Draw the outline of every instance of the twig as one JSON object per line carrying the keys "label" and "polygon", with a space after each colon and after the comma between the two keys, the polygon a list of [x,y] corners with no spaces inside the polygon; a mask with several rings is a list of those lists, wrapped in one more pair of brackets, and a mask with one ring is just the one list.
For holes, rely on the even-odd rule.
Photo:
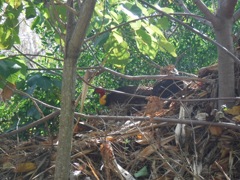
{"label": "twig", "polygon": [[[153,121],[161,123],[164,122],[175,124],[179,123],[180,124],[188,124],[197,125],[210,126],[214,126],[233,129],[240,130],[240,126],[236,124],[231,123],[219,122],[213,122],[203,121],[188,119],[165,118],[162,117],[156,117],[152,118]],[[149,121],[151,117],[135,116],[116,116],[96,115],[87,115],[82,113],[78,113],[76,112],[74,113],[75,117],[79,117],[88,119],[105,120],[124,121],[130,120],[130,119],[134,121]],[[1,134],[0,137],[1,138],[17,134],[17,133],[21,132],[38,125],[51,119],[59,115],[60,114],[60,110],[58,110],[53,113],[32,123],[13,131],[9,132],[10,133]]]}
{"label": "twig", "polygon": [[59,109],[58,111],[56,111],[46,116],[45,117],[33,122],[34,123],[31,123],[25,126],[18,128],[20,129],[14,130],[8,133],[0,134],[0,138],[6,137],[10,136],[15,135],[26,130],[38,125],[43,123],[59,115],[60,113]]}
{"label": "twig", "polygon": [[219,164],[216,160],[214,163],[220,170],[224,175],[227,180],[231,180],[232,179],[228,177],[228,176],[223,169],[221,165],[219,165]]}
{"label": "twig", "polygon": [[[159,117],[155,117],[154,116],[153,121],[158,122],[166,122],[176,124],[176,123],[185,124],[201,125],[210,126],[215,126],[220,127],[233,129],[240,130],[240,125],[237,125],[232,123],[218,122],[220,123],[215,122],[203,121],[189,119],[185,119],[167,118]],[[75,113],[76,118],[77,117],[79,116],[83,118],[90,119],[98,119],[102,120],[102,119],[106,120],[125,121],[130,119],[134,121],[149,121],[150,119],[150,117],[137,116],[116,116],[92,115],[88,115],[80,113]]]}
{"label": "twig", "polygon": [[[185,3],[184,4],[183,0],[177,0],[179,4],[182,8],[184,11],[184,12],[189,14],[194,15],[187,7]],[[210,22],[202,17],[193,16],[195,19],[203,23],[204,24],[209,26],[212,27],[212,26],[211,22]]]}
{"label": "twig", "polygon": [[98,67],[98,68],[106,71],[112,74],[125,79],[132,80],[143,80],[164,79],[182,80],[191,81],[209,82],[214,82],[214,80],[209,79],[205,79],[193,77],[181,76],[176,76],[160,75],[145,75],[133,76],[122,74],[120,73],[105,67]]}
{"label": "twig", "polygon": [[[15,46],[13,46],[14,49],[26,58],[31,62],[40,67],[46,69],[45,67],[34,61],[22,52]],[[62,74],[59,74],[53,71],[49,71],[52,73],[60,76]]]}

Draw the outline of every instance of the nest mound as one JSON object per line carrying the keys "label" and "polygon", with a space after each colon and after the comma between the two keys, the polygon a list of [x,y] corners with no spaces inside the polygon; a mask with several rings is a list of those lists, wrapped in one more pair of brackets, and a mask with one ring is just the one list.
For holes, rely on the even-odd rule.
{"label": "nest mound", "polygon": [[[240,128],[238,125],[238,121],[240,110],[239,106],[235,106],[231,109],[220,111],[215,109],[216,102],[207,99],[217,97],[217,93],[216,71],[207,72],[201,73],[202,83],[192,81],[184,90],[180,92],[170,101],[165,101],[157,97],[148,97],[148,104],[143,112],[138,112],[136,117],[142,116],[142,118],[149,116],[148,120],[141,120],[130,118],[126,121],[127,117],[108,120],[101,120],[93,118],[89,118],[86,122],[80,123],[76,129],[73,138],[70,179],[123,179],[132,180],[137,179],[141,180],[148,179],[202,179],[239,179],[240,175],[239,169],[240,165]],[[0,139],[0,175],[1,179],[53,179],[54,171],[54,162],[56,157],[57,139],[46,137],[46,139],[40,138],[29,139],[29,141],[20,143],[14,140],[4,139]],[[179,101],[178,99],[184,96],[184,99],[194,99],[194,101]],[[204,101],[199,101],[195,99],[205,99]],[[192,123],[183,120],[192,120]]]}

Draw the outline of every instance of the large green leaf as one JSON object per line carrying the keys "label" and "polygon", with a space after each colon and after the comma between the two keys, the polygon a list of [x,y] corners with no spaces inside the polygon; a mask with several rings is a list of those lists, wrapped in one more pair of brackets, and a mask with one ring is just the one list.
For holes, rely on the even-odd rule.
{"label": "large green leaf", "polygon": [[12,58],[11,58],[0,60],[0,77],[6,81],[10,82],[10,83],[14,84],[21,78],[25,78],[26,73],[27,69],[27,67],[24,62],[16,57]]}
{"label": "large green leaf", "polygon": [[137,46],[139,50],[142,54],[147,55],[152,59],[154,59],[158,51],[158,46],[156,40],[153,36],[150,36],[147,32],[142,29],[140,29],[135,32],[135,38],[137,45]]}
{"label": "large green leaf", "polygon": [[168,18],[167,17],[164,17],[156,19],[156,26],[164,30],[168,30],[170,27],[170,22]]}
{"label": "large green leaf", "polygon": [[32,5],[26,8],[26,19],[28,19],[32,18],[36,16],[36,11],[34,6]]}
{"label": "large green leaf", "polygon": [[94,45],[97,46],[101,46],[106,42],[109,37],[110,32],[109,34],[109,32],[106,32],[96,38],[94,42]]}
{"label": "large green leaf", "polygon": [[45,76],[41,76],[38,80],[36,84],[39,86],[37,87],[39,87],[46,91],[51,89],[52,87],[52,81],[49,77]]}
{"label": "large green leaf", "polygon": [[147,31],[149,36],[151,37],[153,43],[154,42],[158,44],[155,47],[152,43],[151,45],[153,48],[154,46],[156,51],[159,50],[163,52],[167,52],[173,56],[174,57],[176,57],[177,56],[176,51],[176,49],[173,44],[170,43],[165,37],[163,33],[158,27],[151,24],[143,23],[144,24],[143,26],[146,30]]}
{"label": "large green leaf", "polygon": [[165,50],[169,53],[174,57],[177,57],[176,50],[175,46],[169,42],[165,40],[162,41],[161,39],[159,42],[159,44],[162,50],[163,49]]}
{"label": "large green leaf", "polygon": [[36,74],[31,74],[31,78],[30,76],[27,81],[27,85],[29,86],[28,90],[29,92],[33,92],[34,91],[36,87],[38,87],[45,91],[47,91],[53,88],[53,86],[57,86],[59,89],[61,85],[61,82],[59,80],[53,79],[47,75],[40,73],[34,73]]}
{"label": "large green leaf", "polygon": [[12,37],[12,29],[8,29],[6,28],[2,25],[0,25],[0,50],[9,49],[11,48],[14,42],[13,38]]}
{"label": "large green leaf", "polygon": [[126,41],[124,41],[118,33],[115,33],[115,35],[111,35],[108,39],[108,40],[104,45],[104,49],[106,53],[107,61],[115,65],[119,65],[123,67],[129,62],[130,53],[129,52],[129,47]]}
{"label": "large green leaf", "polygon": [[19,35],[18,37],[19,29],[19,23],[18,18],[23,8],[22,4],[21,3],[18,7],[18,1],[16,1],[16,7],[15,9],[14,1],[7,1],[12,5],[8,5],[2,15],[5,18],[2,18],[2,21],[0,25],[0,50],[5,49],[10,49],[14,43],[19,43]]}

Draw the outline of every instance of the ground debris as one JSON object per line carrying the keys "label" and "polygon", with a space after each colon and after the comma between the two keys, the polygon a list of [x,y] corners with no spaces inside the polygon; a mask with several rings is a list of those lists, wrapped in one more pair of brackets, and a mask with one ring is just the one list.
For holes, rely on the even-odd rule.
{"label": "ground debris", "polygon": [[[240,131],[236,129],[229,129],[225,127],[221,127],[187,124],[183,126],[186,133],[185,138],[183,143],[176,143],[175,129],[178,124],[152,121],[145,121],[139,122],[131,120],[118,122],[92,119],[88,119],[85,124],[79,123],[78,128],[74,131],[71,161],[71,179],[89,179],[93,180],[98,179],[102,180],[109,179],[149,179],[208,179],[238,179],[240,176],[239,166],[240,168]],[[56,155],[57,139],[47,139],[35,138],[25,141],[19,143],[15,140],[7,139],[6,138],[0,139],[0,179],[53,179],[54,173],[54,163]],[[180,118],[187,118],[197,121],[224,122],[235,123],[234,119],[239,113],[235,111],[238,107],[224,111],[216,110],[216,101],[174,101],[174,99],[190,99],[215,98],[217,89],[216,80],[212,83],[206,82],[207,83],[191,81],[183,91],[179,92],[170,100],[165,101],[157,97],[148,97],[149,102],[143,111],[137,113],[137,115],[155,117],[169,117],[178,119],[180,107],[184,108],[184,116]],[[216,71],[213,77],[210,71],[204,72],[201,78],[208,78],[213,79],[216,75]]]}

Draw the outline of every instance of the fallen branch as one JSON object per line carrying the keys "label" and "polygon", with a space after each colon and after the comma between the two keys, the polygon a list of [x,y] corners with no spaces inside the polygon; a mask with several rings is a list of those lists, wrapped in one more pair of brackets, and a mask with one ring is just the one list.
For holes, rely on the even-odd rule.
{"label": "fallen branch", "polygon": [[[104,120],[125,121],[129,120],[136,121],[148,121],[153,120],[151,121],[161,123],[163,122],[175,124],[187,124],[196,125],[211,126],[215,126],[225,128],[240,130],[240,125],[234,124],[235,123],[216,122],[202,121],[190,119],[182,119],[172,118],[154,117],[152,120],[150,117],[136,116],[116,116],[96,115],[87,115],[82,113],[78,113],[76,112],[74,113],[75,117],[79,117],[87,119]],[[52,113],[47,116],[36,121],[32,123],[20,128],[17,130],[12,131],[8,133],[0,134],[0,138],[11,136],[24,131],[38,125],[47,121],[59,115],[60,114],[60,110],[59,110]]]}
{"label": "fallen branch", "polygon": [[239,125],[232,123],[218,122],[202,121],[190,119],[185,119],[169,118],[155,117],[151,119],[150,117],[136,116],[117,116],[95,115],[87,115],[80,113],[75,113],[76,118],[77,117],[81,116],[80,117],[88,119],[93,119],[106,120],[125,121],[129,120],[136,121],[146,121],[153,120],[153,122],[164,122],[176,124],[178,123],[183,124],[199,125],[212,126],[216,126],[226,128],[235,129],[240,130],[240,125]]}

